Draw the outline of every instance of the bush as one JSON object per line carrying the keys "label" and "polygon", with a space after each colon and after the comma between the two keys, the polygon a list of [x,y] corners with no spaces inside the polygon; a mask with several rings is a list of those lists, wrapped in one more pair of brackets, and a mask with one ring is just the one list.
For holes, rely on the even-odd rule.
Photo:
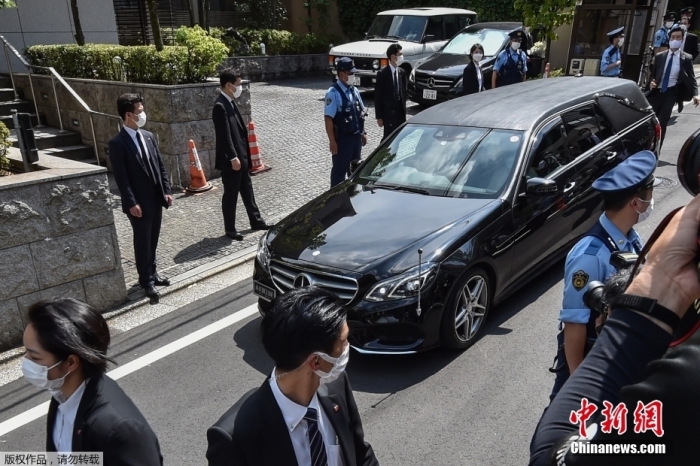
{"label": "bush", "polygon": [[296,33],[282,30],[268,29],[252,29],[248,28],[240,29],[239,33],[245,38],[251,50],[246,51],[242,50],[241,43],[231,37],[226,36],[224,28],[210,28],[210,35],[223,41],[229,47],[229,56],[258,55],[262,53],[260,44],[264,43],[266,48],[265,53],[269,55],[297,55],[302,54],[325,53],[329,51],[329,43],[339,43],[338,38],[329,37],[311,33],[302,36]]}
{"label": "bush", "polygon": [[7,157],[7,149],[11,146],[10,135],[10,131],[2,121],[0,121],[0,175],[2,175],[4,171],[9,171],[10,167],[10,161]]}
{"label": "bush", "polygon": [[217,67],[227,55],[227,48],[221,41],[209,36],[199,27],[193,28],[180,28],[177,33],[177,46],[167,46],[160,53],[152,46],[124,46],[104,44],[88,44],[80,46],[74,44],[62,45],[41,45],[29,47],[25,53],[34,65],[55,68],[58,73],[65,77],[119,81],[152,84],[181,84],[203,82],[207,77],[215,75]]}

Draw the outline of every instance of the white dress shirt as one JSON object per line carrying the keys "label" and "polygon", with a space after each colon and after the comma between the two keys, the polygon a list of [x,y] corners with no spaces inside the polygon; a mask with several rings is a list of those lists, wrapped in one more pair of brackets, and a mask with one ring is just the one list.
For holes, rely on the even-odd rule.
{"label": "white dress shirt", "polygon": [[73,430],[78,409],[86,387],[87,379],[78,388],[64,403],[60,403],[57,409],[55,421],[53,428],[53,440],[58,452],[72,452],[72,444]]}
{"label": "white dress shirt", "polygon": [[137,139],[138,137],[143,145],[143,146],[146,151],[146,158],[150,161],[150,155],[148,151],[146,143],[141,132],[137,130],[134,130],[126,126],[123,126],[127,132],[131,137],[136,147],[139,154],[141,155],[141,149],[139,143]]}
{"label": "white dress shirt", "polygon": [[276,381],[276,368],[272,373],[270,380],[271,388],[276,401],[281,411],[290,435],[296,458],[299,466],[311,466],[310,443],[307,434],[307,422],[304,418],[308,408],[315,408],[318,414],[318,429],[322,436],[326,449],[328,466],[343,466],[341,450],[336,434],[329,420],[319,402],[315,393],[307,408],[292,401],[282,393]]}
{"label": "white dress shirt", "polygon": [[479,64],[475,62],[474,62],[476,70],[477,78],[478,79],[479,91],[477,92],[481,92],[483,87],[483,77],[481,69]]}
{"label": "white dress shirt", "polygon": [[680,72],[680,56],[682,51],[680,49],[675,52],[669,51],[665,65],[664,72],[662,75],[662,82],[658,84],[660,89],[663,85],[663,78],[665,75],[668,66],[672,67],[670,73],[668,87],[670,88],[674,86],[678,83]]}

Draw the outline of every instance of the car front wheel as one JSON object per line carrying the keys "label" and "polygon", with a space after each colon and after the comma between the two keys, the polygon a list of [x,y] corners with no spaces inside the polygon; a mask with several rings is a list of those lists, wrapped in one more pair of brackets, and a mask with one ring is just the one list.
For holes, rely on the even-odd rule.
{"label": "car front wheel", "polygon": [[441,342],[443,346],[453,349],[466,349],[474,343],[482,328],[491,305],[491,289],[488,275],[483,269],[475,268],[468,272],[458,281],[443,313],[441,328]]}

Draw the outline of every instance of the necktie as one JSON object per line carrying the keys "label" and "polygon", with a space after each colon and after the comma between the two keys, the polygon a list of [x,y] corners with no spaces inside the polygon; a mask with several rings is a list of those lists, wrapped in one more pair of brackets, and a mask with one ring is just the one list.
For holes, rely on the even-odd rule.
{"label": "necktie", "polygon": [[157,179],[152,165],[150,159],[147,155],[145,147],[142,141],[142,136],[138,131],[136,134],[136,138],[140,147],[141,155],[142,160],[147,169],[149,176],[154,183],[157,184]]}
{"label": "necktie", "polygon": [[661,92],[664,93],[667,91],[670,78],[671,71],[673,64],[674,53],[670,53],[668,57],[668,61],[666,69],[663,78],[662,83],[662,87]]}
{"label": "necktie", "polygon": [[309,442],[312,466],[327,466],[328,464],[326,450],[323,438],[318,428],[318,414],[315,408],[308,408],[304,418],[307,422],[307,433]]}

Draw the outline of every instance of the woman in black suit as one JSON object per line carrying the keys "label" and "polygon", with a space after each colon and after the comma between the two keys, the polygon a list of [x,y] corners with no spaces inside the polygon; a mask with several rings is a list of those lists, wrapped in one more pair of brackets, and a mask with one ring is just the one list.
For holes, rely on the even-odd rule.
{"label": "woman in black suit", "polygon": [[47,390],[52,394],[47,421],[46,452],[102,452],[104,466],[163,466],[158,439],[139,410],[113,379],[105,375],[109,359],[106,354],[110,341],[109,329],[103,316],[86,304],[71,298],[39,302],[31,307],[28,312],[29,322],[24,333],[25,356],[22,367],[25,379],[34,386]]}
{"label": "woman in black suit", "polygon": [[480,66],[480,62],[483,58],[484,54],[484,50],[482,44],[476,43],[471,48],[469,55],[471,59],[470,63],[465,68],[463,74],[463,95],[467,95],[477,93],[484,90],[484,80],[482,71]]}

